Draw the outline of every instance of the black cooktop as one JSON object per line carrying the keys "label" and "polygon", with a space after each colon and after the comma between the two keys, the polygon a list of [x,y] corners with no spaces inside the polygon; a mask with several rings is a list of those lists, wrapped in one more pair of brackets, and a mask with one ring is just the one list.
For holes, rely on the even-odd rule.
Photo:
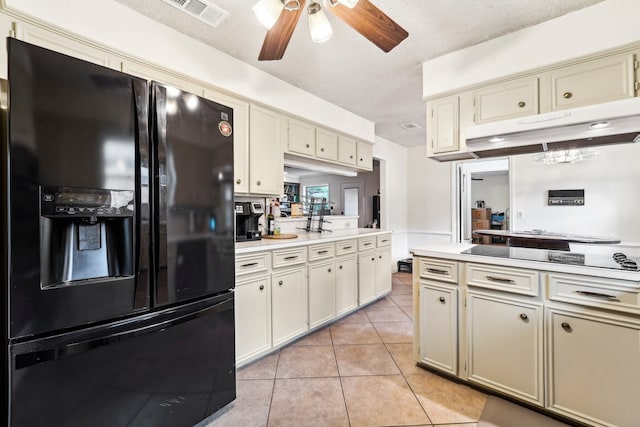
{"label": "black cooktop", "polygon": [[544,262],[551,262],[555,263],[629,271],[638,271],[638,266],[640,263],[640,257],[628,257],[622,253],[618,252],[609,254],[595,253],[580,253],[569,251],[561,251],[504,246],[484,245],[477,245],[461,253],[466,254],[505,258]]}

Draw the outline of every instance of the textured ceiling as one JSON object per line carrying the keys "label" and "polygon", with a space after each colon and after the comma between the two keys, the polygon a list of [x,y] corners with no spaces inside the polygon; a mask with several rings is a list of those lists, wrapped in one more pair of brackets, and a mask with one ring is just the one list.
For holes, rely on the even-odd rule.
{"label": "textured ceiling", "polygon": [[[384,53],[332,14],[326,13],[334,31],[333,37],[325,44],[314,44],[310,39],[306,14],[301,16],[283,59],[279,61],[259,62],[257,58],[266,31],[256,19],[251,9],[256,0],[206,0],[229,12],[230,16],[215,29],[161,0],[115,0],[120,3],[181,32],[375,123],[376,135],[405,146],[425,144],[425,109],[422,93],[421,65],[424,61],[555,18],[576,10],[598,3],[603,0],[370,0],[379,8],[409,32],[409,37],[389,53]],[[404,123],[416,123],[421,129],[406,130],[398,126]]]}

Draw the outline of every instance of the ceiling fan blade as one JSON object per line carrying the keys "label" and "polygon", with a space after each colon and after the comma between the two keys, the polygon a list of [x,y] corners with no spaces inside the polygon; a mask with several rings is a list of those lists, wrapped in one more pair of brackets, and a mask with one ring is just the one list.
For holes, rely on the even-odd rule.
{"label": "ceiling fan blade", "polygon": [[282,10],[278,19],[271,29],[267,32],[259,55],[258,60],[262,61],[267,60],[280,60],[283,56],[294,31],[300,15],[304,10],[305,0],[300,0],[300,7],[294,11]]}
{"label": "ceiling fan blade", "polygon": [[401,27],[378,8],[367,0],[359,0],[355,7],[351,9],[340,4],[327,8],[346,23],[385,52],[388,52],[409,36],[408,32]]}

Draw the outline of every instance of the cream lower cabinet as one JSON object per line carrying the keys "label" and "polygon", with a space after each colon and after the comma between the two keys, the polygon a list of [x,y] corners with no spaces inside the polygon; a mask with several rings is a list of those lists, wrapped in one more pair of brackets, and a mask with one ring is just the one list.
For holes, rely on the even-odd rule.
{"label": "cream lower cabinet", "polygon": [[275,347],[294,338],[308,330],[308,299],[306,273],[306,265],[301,265],[296,267],[272,273],[272,323],[273,345]]}
{"label": "cream lower cabinet", "polygon": [[318,261],[309,264],[309,327],[313,328],[334,319],[336,315],[336,284],[335,261],[332,259],[327,261]]}
{"label": "cream lower cabinet", "polygon": [[267,273],[258,277],[242,278],[236,282],[235,293],[235,319],[236,341],[235,345],[236,351],[236,363],[240,364],[253,359],[271,349],[271,277]]}
{"label": "cream lower cabinet", "polygon": [[356,254],[336,258],[335,265],[336,265],[335,276],[335,307],[336,315],[341,315],[357,308],[358,304],[358,282],[357,259]]}
{"label": "cream lower cabinet", "polygon": [[503,392],[510,395],[540,406],[544,405],[543,382],[543,326],[542,304],[469,290],[467,294],[467,348],[468,380]]}
{"label": "cream lower cabinet", "polygon": [[419,290],[420,312],[420,319],[419,356],[421,362],[450,374],[457,375],[458,355],[458,325],[457,290],[455,286],[431,280],[420,280]]}
{"label": "cream lower cabinet", "polygon": [[360,306],[368,303],[372,301],[376,298],[376,253],[374,250],[363,252],[358,254],[358,302]]}
{"label": "cream lower cabinet", "polygon": [[601,312],[549,306],[546,309],[546,318],[548,357],[548,409],[592,425],[629,427],[638,425],[638,396],[640,396],[640,320],[636,317],[609,314],[605,315]]}
{"label": "cream lower cabinet", "polygon": [[377,298],[390,292],[392,288],[392,278],[391,255],[391,249],[386,247],[384,248],[379,248],[376,250],[375,269],[375,294]]}

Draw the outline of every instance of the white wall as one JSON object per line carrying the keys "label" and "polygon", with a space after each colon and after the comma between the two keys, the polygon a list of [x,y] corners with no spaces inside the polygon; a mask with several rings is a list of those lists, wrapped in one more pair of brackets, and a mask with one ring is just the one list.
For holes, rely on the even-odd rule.
{"label": "white wall", "polygon": [[374,123],[367,120],[259,70],[148,18],[112,0],[5,0],[6,6],[89,39],[137,58],[145,60],[203,81],[232,93],[251,99],[277,109],[320,123],[339,124],[339,130],[373,143],[375,136]]}
{"label": "white wall", "polygon": [[433,242],[453,242],[453,228],[455,215],[451,197],[452,191],[452,181],[451,176],[453,163],[442,163],[426,158],[426,146],[417,146],[407,149],[407,173],[410,178],[407,185],[408,193],[407,213],[408,233],[408,244],[410,248]]}
{"label": "white wall", "polygon": [[506,173],[505,175],[495,176],[483,176],[481,181],[473,180],[471,182],[471,199],[472,203],[478,200],[484,200],[486,208],[491,208],[492,212],[505,212],[509,207],[509,177]]}
{"label": "white wall", "polygon": [[427,61],[423,65],[423,96],[425,97],[543,66],[555,63],[640,40],[640,26],[637,19],[640,14],[640,2],[636,0],[606,0],[597,4],[523,30]]}
{"label": "white wall", "polygon": [[[599,149],[599,155],[596,159],[570,164],[547,165],[534,163],[531,156],[516,156],[512,158],[511,169],[514,191],[513,210],[511,217],[513,230],[543,229],[549,231],[575,234],[614,237],[628,243],[640,242],[640,168],[638,164],[640,157],[640,144],[624,144]],[[547,193],[549,189],[553,190],[566,189],[585,189],[585,206],[547,206]],[[522,219],[518,218],[518,212],[522,212]]]}

